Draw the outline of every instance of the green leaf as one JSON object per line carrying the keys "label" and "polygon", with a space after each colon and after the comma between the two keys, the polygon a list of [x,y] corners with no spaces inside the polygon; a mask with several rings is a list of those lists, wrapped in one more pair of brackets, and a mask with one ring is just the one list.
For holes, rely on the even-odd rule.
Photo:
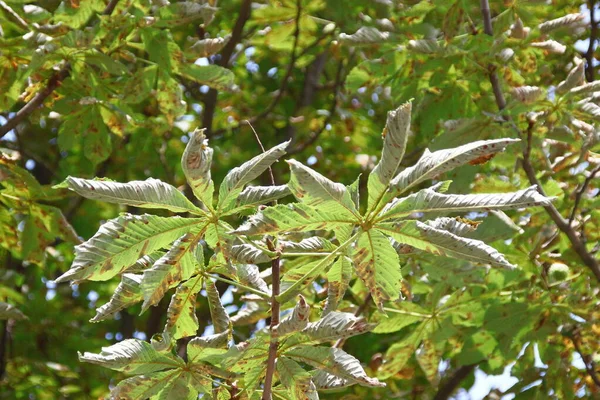
{"label": "green leaf", "polygon": [[377,218],[382,221],[409,216],[414,213],[429,212],[470,212],[524,208],[535,206],[546,206],[551,204],[551,199],[539,194],[535,185],[523,190],[511,193],[470,194],[466,195],[452,194],[442,194],[430,189],[425,189],[404,198],[396,199],[386,205]]}
{"label": "green leaf", "polygon": [[390,32],[380,32],[377,28],[371,27],[360,27],[355,33],[351,34],[341,33],[339,36],[340,41],[354,46],[359,45],[364,45],[377,44],[388,41],[390,37]]}
{"label": "green leaf", "polygon": [[404,301],[396,304],[393,309],[385,309],[389,316],[386,318],[382,318],[373,330],[374,333],[391,333],[399,331],[405,327],[417,322],[426,320],[432,317],[427,311],[420,306],[412,302]]}
{"label": "green leaf", "polygon": [[255,264],[265,263],[271,261],[271,257],[266,253],[256,246],[248,243],[244,243],[239,245],[235,245],[231,247],[230,255],[233,260],[240,263]]}
{"label": "green leaf", "polygon": [[314,252],[331,252],[337,249],[337,246],[336,246],[328,240],[319,236],[314,236],[302,240],[299,242],[294,242],[283,240],[278,241],[283,253],[291,253]]}
{"label": "green leaf", "polygon": [[59,277],[55,282],[63,282],[69,280],[107,280],[120,273],[136,262],[142,255],[153,252],[171,243],[185,233],[193,229],[204,222],[204,219],[174,217],[166,218],[144,214],[145,215],[135,215],[125,214],[102,225],[97,233],[88,241],[75,247],[75,258],[69,271]]}
{"label": "green leaf", "polygon": [[4,302],[0,302],[0,320],[6,320],[10,319],[17,320],[23,320],[28,318],[21,311],[14,306],[10,304]]}
{"label": "green leaf", "polygon": [[468,163],[476,163],[487,160],[488,156],[504,150],[509,144],[520,141],[517,139],[499,139],[495,140],[479,141],[461,146],[453,149],[441,150],[432,153],[426,150],[419,160],[414,166],[407,168],[400,173],[390,182],[391,190],[396,195],[409,189],[426,180],[432,179],[441,174]]}
{"label": "green leaf", "polygon": [[380,308],[383,306],[383,302],[390,299],[394,300],[398,299],[400,292],[400,283],[402,279],[401,269],[398,256],[395,250],[387,237],[381,232],[375,229],[361,232],[354,250],[352,256],[357,274],[367,287],[371,294],[376,305]]}
{"label": "green leaf", "polygon": [[226,212],[233,208],[238,197],[242,191],[243,187],[259,176],[283,155],[285,154],[285,150],[290,143],[289,141],[280,144],[255,157],[238,167],[234,168],[227,174],[222,183],[219,190],[219,209]]}
{"label": "green leaf", "polygon": [[479,240],[469,239],[458,236],[450,232],[438,229],[419,221],[405,221],[394,224],[378,224],[377,227],[398,242],[435,254],[478,263],[495,265],[514,269],[514,265],[510,264],[498,251]]}
{"label": "green leaf", "polygon": [[405,152],[410,127],[412,104],[409,102],[402,105],[395,110],[388,112],[386,124],[382,134],[384,142],[381,158],[379,162],[372,171],[369,176],[368,183],[368,207],[370,210],[376,207],[384,192],[386,191],[391,180],[395,175]]}
{"label": "green leaf", "polygon": [[291,191],[298,201],[305,204],[325,210],[330,210],[342,214],[347,214],[350,219],[353,216],[357,217],[358,213],[347,189],[343,184],[333,182],[327,178],[315,171],[294,160],[287,160],[291,173],[290,181],[288,185]]}
{"label": "green leaf", "polygon": [[385,383],[379,382],[376,378],[369,378],[358,360],[341,349],[317,346],[304,345],[300,345],[286,351],[284,355],[332,374],[359,384],[363,386],[378,387],[384,387]]}
{"label": "green leaf", "polygon": [[199,325],[196,313],[196,297],[202,288],[203,280],[201,275],[198,275],[190,279],[179,286],[172,298],[167,311],[167,321],[164,331],[168,333],[174,339],[178,339],[195,335],[199,329]]}
{"label": "green leaf", "polygon": [[166,388],[174,381],[178,379],[181,374],[181,370],[173,369],[156,372],[132,377],[124,380],[111,390],[111,398],[118,399],[131,400],[153,398]]}
{"label": "green leaf", "polygon": [[196,57],[207,57],[214,54],[218,53],[226,44],[230,40],[230,35],[226,35],[228,36],[222,37],[210,38],[198,40],[186,50],[187,53],[192,54]]}
{"label": "green leaf", "polygon": [[192,189],[194,195],[210,209],[212,208],[214,184],[211,178],[211,166],[213,154],[213,149],[209,147],[203,130],[195,130],[192,134],[186,147],[182,157],[181,164],[188,183]]}
{"label": "green leaf", "polygon": [[142,306],[142,313],[151,306],[157,304],[163,297],[169,288],[184,280],[189,279],[196,269],[197,265],[193,251],[201,235],[197,232],[202,229],[197,229],[193,232],[189,232],[179,238],[172,246],[170,250],[153,265],[151,269],[144,271],[141,283],[141,287],[144,299]]}
{"label": "green leaf", "polygon": [[278,200],[291,194],[291,193],[287,185],[281,185],[279,186],[248,186],[242,191],[238,197],[234,208],[226,213],[227,216],[247,209],[251,209],[264,204]]}
{"label": "green leaf", "polygon": [[422,342],[420,348],[416,352],[416,360],[430,383],[435,387],[437,387],[440,378],[439,373],[439,366],[441,358],[441,352],[436,348],[436,344],[433,340],[427,339]]}
{"label": "green leaf", "polygon": [[323,229],[332,230],[345,225],[353,225],[355,222],[354,217],[350,217],[345,213],[341,213],[322,209],[301,204],[291,204],[289,205],[279,205],[267,208],[251,217],[242,225],[233,232],[237,234],[253,235],[266,234],[272,234],[284,232],[304,232]]}
{"label": "green leaf", "polygon": [[468,224],[470,223],[463,222],[458,218],[444,217],[429,221],[425,222],[432,227],[440,230],[444,230],[454,234],[458,236],[469,236],[476,230],[478,226],[474,223]]}
{"label": "green leaf", "polygon": [[143,300],[140,284],[142,279],[142,275],[126,273],[121,276],[121,281],[115,290],[108,303],[96,309],[96,315],[89,322],[99,322],[115,315],[115,313],[124,309]]}
{"label": "green leaf", "polygon": [[178,357],[165,353],[158,353],[150,343],[135,339],[127,339],[108,347],[103,347],[101,354],[95,354],[87,352],[83,354],[79,353],[79,360],[132,375],[137,374],[146,374],[172,368],[178,368],[184,365],[183,360]]}
{"label": "green leaf", "polygon": [[[174,122],[174,121],[185,113],[187,109],[184,99],[184,94],[179,82],[166,73],[159,73],[159,76],[157,84],[156,95],[156,100],[160,110],[171,126]],[[162,44],[161,47],[165,47]]]}
{"label": "green leaf", "polygon": [[235,85],[233,72],[231,70],[215,65],[200,66],[193,64],[180,64],[178,74],[185,78],[200,84],[209,86],[215,89],[225,91],[231,91]]}
{"label": "green leaf", "polygon": [[283,356],[277,358],[276,369],[277,373],[281,382],[290,392],[294,399],[313,400],[318,400],[318,396],[315,385],[311,380],[311,375],[302,368],[298,363],[291,359]]}
{"label": "green leaf", "polygon": [[214,282],[206,279],[205,284],[210,311],[212,321],[215,333],[220,333],[229,331],[231,327],[231,323],[227,312],[221,303],[220,296]]}
{"label": "green leaf", "polygon": [[122,183],[106,180],[91,180],[72,177],[68,176],[65,183],[69,189],[88,199],[97,200],[143,208],[158,209],[166,209],[171,211],[180,213],[189,212],[198,214],[203,212],[196,207],[178,190],[174,187],[157,179],[149,178],[144,181],[133,181],[126,183]]}

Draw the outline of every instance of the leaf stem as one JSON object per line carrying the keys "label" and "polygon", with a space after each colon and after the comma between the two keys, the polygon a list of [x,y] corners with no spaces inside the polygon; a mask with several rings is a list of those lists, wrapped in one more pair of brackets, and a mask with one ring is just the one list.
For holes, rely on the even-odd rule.
{"label": "leaf stem", "polygon": [[216,275],[204,274],[205,277],[211,277],[217,280],[222,282],[227,283],[236,287],[247,291],[266,299],[270,299],[271,297],[270,295],[266,293],[256,289],[250,287],[239,282],[236,282],[232,280]]}
{"label": "leaf stem", "polygon": [[[270,340],[267,363],[266,374],[264,384],[264,391],[262,396],[262,400],[272,400],[272,389],[274,372],[278,346],[279,344],[277,332],[277,327],[280,321],[280,304],[277,298],[280,291],[280,256],[279,256],[271,261],[272,277],[271,315],[270,328]],[[267,239],[267,243],[269,250],[274,251],[276,250],[273,242],[269,239]]]}

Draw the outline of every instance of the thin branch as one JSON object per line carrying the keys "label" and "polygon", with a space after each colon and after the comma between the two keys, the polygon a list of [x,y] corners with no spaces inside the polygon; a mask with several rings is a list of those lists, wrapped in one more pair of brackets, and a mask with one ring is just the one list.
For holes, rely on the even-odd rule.
{"label": "thin branch", "polygon": [[591,82],[595,80],[595,70],[594,63],[595,59],[594,54],[595,47],[598,37],[598,23],[595,19],[595,10],[596,0],[588,0],[588,7],[590,15],[590,20],[591,28],[588,48],[585,54],[586,64],[586,77],[588,82]]}
{"label": "thin branch", "polygon": [[[222,50],[220,54],[221,57],[217,63],[219,66],[226,67],[230,64],[231,57],[237,45],[242,40],[244,27],[246,23],[250,18],[251,14],[251,8],[252,0],[244,0],[241,5],[239,15],[233,29],[229,40]],[[210,139],[212,132],[212,125],[216,108],[218,91],[214,89],[210,89],[206,96],[204,103],[203,121],[202,122],[203,126],[206,130],[206,134]]]}
{"label": "thin branch", "polygon": [[0,138],[16,127],[21,122],[27,118],[31,113],[41,106],[47,97],[70,75],[71,67],[68,62],[63,68],[53,74],[48,81],[46,87],[39,92],[9,120],[4,125],[0,126]]}
{"label": "thin branch", "polygon": [[[254,128],[250,122],[251,121],[246,120],[245,122],[249,125],[252,130],[257,141],[263,153],[267,152],[266,151],[264,146],[261,141],[259,136]],[[269,164],[268,170],[270,175],[271,183],[274,187],[275,185],[275,180],[272,168]],[[276,200],[275,203],[276,205]]]}
{"label": "thin branch", "polygon": [[[577,253],[583,262],[591,271],[599,282],[600,280],[600,264],[592,254],[588,252],[584,243],[579,235],[565,218],[564,219],[560,213],[552,203],[544,208],[556,225],[560,231],[566,234],[572,245],[573,250]],[[536,175],[536,172],[530,160],[534,122],[530,120],[524,145],[522,166],[531,184],[537,185],[538,189],[541,194],[545,195],[543,188]],[[497,106],[500,111],[503,111],[506,105],[495,70],[489,73],[490,82],[493,88]],[[488,0],[480,0],[481,9],[484,21],[485,34],[493,35],[489,5]],[[504,120],[510,124],[511,128],[517,132],[519,136],[523,136],[523,134],[513,121],[505,115]]]}
{"label": "thin branch", "polygon": [[3,1],[0,1],[0,8],[1,8],[12,17],[13,20],[24,29],[28,30],[30,29],[28,23],[13,10],[8,4]]}
{"label": "thin branch", "polygon": [[[495,67],[490,63],[488,66],[488,75],[498,107],[502,110],[506,107],[506,101],[503,94]],[[484,32],[488,35],[493,37],[493,32],[490,9],[488,0],[480,0],[480,4],[481,10],[483,16],[484,28]]]}
{"label": "thin branch", "polygon": [[585,366],[586,371],[596,385],[600,388],[600,379],[596,372],[596,366],[594,361],[592,357],[588,355],[584,355],[581,348],[577,336],[579,335],[572,335],[574,336],[569,336],[574,346],[576,351],[580,356]]}
{"label": "thin branch", "polygon": [[333,99],[329,109],[329,113],[323,122],[319,130],[313,133],[309,139],[304,142],[300,143],[292,149],[288,151],[288,154],[293,155],[301,152],[316,142],[320,136],[331,122],[333,119],[337,105],[337,100],[343,81],[343,60],[340,60],[336,73],[333,92]]}
{"label": "thin branch", "polygon": [[472,364],[470,365],[462,366],[458,368],[448,380],[438,390],[433,400],[447,400],[453,393],[464,379],[468,377],[472,373],[475,368],[477,364]]}
{"label": "thin branch", "polygon": [[582,198],[586,191],[590,183],[600,171],[600,165],[593,169],[588,176],[584,181],[581,187],[576,191],[575,202],[568,221],[569,225],[572,225],[576,214],[577,209],[580,203]]}
{"label": "thin branch", "polygon": [[[279,342],[278,341],[277,328],[280,318],[280,304],[277,299],[280,291],[280,256],[279,256],[271,261],[272,277],[271,317],[270,328],[270,334],[271,336],[269,348],[262,400],[272,400],[272,387]],[[270,251],[276,251],[275,247],[271,240],[267,238],[267,244]]]}
{"label": "thin branch", "polygon": [[103,9],[102,15],[111,15],[114,10],[116,7],[119,1],[120,0],[110,0],[108,4],[104,10]]}

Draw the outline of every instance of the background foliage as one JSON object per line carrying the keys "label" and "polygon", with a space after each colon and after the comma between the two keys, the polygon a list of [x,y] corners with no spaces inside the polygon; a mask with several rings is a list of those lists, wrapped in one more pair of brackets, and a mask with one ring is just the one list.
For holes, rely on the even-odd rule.
{"label": "background foliage", "polygon": [[[433,151],[483,139],[522,138],[522,142],[484,164],[463,166],[445,175],[451,193],[510,192],[538,183],[547,195],[557,197],[552,207],[507,211],[511,223],[501,214],[490,214],[477,229],[477,238],[495,246],[518,270],[489,269],[425,253],[400,253],[405,301],[389,304],[389,319],[382,319],[363,286],[355,282],[339,308],[381,323],[373,332],[347,339],[343,348],[362,362],[368,373],[388,383],[384,389],[354,386],[323,398],[447,398],[456,390],[469,390],[479,370],[494,376],[508,369],[519,382],[505,391],[519,398],[593,398],[599,391],[598,259],[600,228],[598,171],[600,162],[597,127],[600,110],[595,82],[596,3],[492,1],[489,26],[484,1],[346,1],[342,7],[337,1],[224,2],[66,1],[29,2],[13,0],[0,3],[0,108],[1,112],[0,215],[2,329],[0,356],[2,398],[102,398],[121,377],[100,367],[78,362],[76,351],[98,353],[100,348],[129,338],[147,339],[164,328],[169,296],[138,317],[139,305],[98,324],[90,323],[95,308],[107,302],[119,282],[88,282],[72,286],[53,283],[73,261],[73,246],[92,237],[100,224],[124,211],[137,214],[140,210],[85,199],[72,192],[51,187],[69,176],[106,177],[122,182],[155,177],[181,188],[191,198],[179,160],[194,128],[203,126],[214,150],[212,176],[219,183],[228,171],[261,151],[246,120],[251,122],[266,148],[291,139],[288,153],[334,181],[350,185],[358,174],[361,195],[366,191],[368,173],[377,163],[387,111],[413,98],[411,134],[402,167],[413,165],[427,147]],[[218,285],[228,312],[235,316],[245,301],[225,285]],[[269,314],[266,309],[237,330],[236,342],[248,338]],[[196,305],[200,332],[212,332],[209,305],[200,297]],[[327,294],[317,285],[305,297],[317,310]],[[282,185],[289,180],[287,164],[274,164],[274,180]],[[488,214],[472,213],[467,218],[477,222]],[[269,185],[268,173],[261,175],[259,184]]]}

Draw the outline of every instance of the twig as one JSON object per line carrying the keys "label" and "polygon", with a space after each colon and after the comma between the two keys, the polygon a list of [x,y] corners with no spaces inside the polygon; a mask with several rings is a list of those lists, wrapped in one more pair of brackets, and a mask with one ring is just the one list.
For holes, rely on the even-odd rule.
{"label": "twig", "polygon": [[472,364],[459,367],[453,374],[445,383],[444,385],[439,388],[433,400],[447,400],[452,394],[463,380],[469,376],[475,368],[477,364]]}
{"label": "twig", "polygon": [[[252,0],[244,0],[240,8],[240,13],[232,31],[230,39],[223,48],[220,54],[221,57],[217,64],[223,67],[227,67],[237,44],[241,41],[244,27],[251,15],[251,8]],[[216,107],[218,90],[210,89],[205,98],[204,105],[203,120],[202,122],[203,126],[206,130],[206,134],[210,139],[212,132],[212,124]]]}
{"label": "twig", "polygon": [[[569,221],[565,220],[553,204],[543,207],[561,232],[566,234],[572,245],[573,250],[577,253],[583,262],[591,271],[599,282],[600,280],[600,267],[599,263],[592,254],[587,251],[585,245],[576,231],[571,226]],[[531,163],[530,159],[533,125],[530,121],[527,133],[526,141],[524,144],[522,166],[531,184],[537,185],[538,189],[541,194],[545,195],[543,188],[536,175],[536,172]],[[495,71],[490,71],[489,78],[493,88],[497,106],[500,111],[503,111],[506,105]],[[487,0],[480,0],[482,14],[483,16],[485,33],[489,35],[493,35],[493,31],[491,31],[491,17],[489,8],[489,4]],[[512,129],[522,136],[523,134],[513,121],[505,115],[504,120],[509,123]]]}
{"label": "twig", "polygon": [[597,22],[595,19],[595,0],[588,0],[588,7],[590,14],[590,20],[591,28],[588,48],[585,54],[586,64],[586,73],[587,81],[591,82],[595,80],[594,59],[594,54],[595,46],[597,41],[598,33],[598,29]]}
{"label": "twig", "polygon": [[114,10],[115,9],[117,4],[120,1],[118,0],[110,0],[108,4],[104,10],[103,9],[102,15],[111,15]]}
{"label": "twig", "polygon": [[[371,293],[369,293],[365,298],[361,305],[360,305],[354,313],[355,317],[358,317],[366,310],[372,299]],[[342,348],[345,342],[346,338],[341,338],[337,340],[333,346],[335,348]]]}
{"label": "twig", "polygon": [[0,0],[0,8],[1,8],[9,14],[13,19],[15,21],[23,28],[27,30],[29,30],[30,29],[28,23],[21,17],[7,4],[3,1]]}
{"label": "twig", "polygon": [[585,367],[586,371],[596,385],[600,388],[600,379],[596,372],[596,367],[592,357],[584,355],[578,342],[577,334],[573,334],[575,335],[569,336],[574,346],[576,351],[581,357]]}
{"label": "twig", "polygon": [[[254,128],[250,122],[251,121],[246,120],[245,122],[249,125],[252,130],[257,141],[263,153],[265,153],[265,148],[262,143],[259,136]],[[272,168],[269,164],[268,170],[270,174],[271,183],[274,187],[275,185],[275,180]]]}
{"label": "twig", "polygon": [[573,208],[570,216],[568,221],[569,225],[572,225],[576,214],[576,212],[580,202],[590,183],[600,171],[600,165],[593,169],[588,176],[584,181],[580,189],[577,190],[576,194]]}
{"label": "twig", "polygon": [[[280,291],[280,256],[279,256],[271,261],[272,277],[271,317],[270,328],[270,332],[271,336],[268,354],[267,365],[262,400],[272,400],[272,386],[278,347],[277,325],[279,324],[280,316],[280,304],[277,299]],[[274,251],[276,250],[271,240],[267,238],[267,243],[269,250]]]}
{"label": "twig", "polygon": [[4,125],[0,126],[0,138],[16,127],[21,122],[25,119],[36,109],[41,106],[47,97],[70,75],[71,67],[68,62],[63,68],[53,74],[48,81],[46,87],[39,92],[24,106],[16,113],[14,117],[7,121]]}
{"label": "twig", "polygon": [[[506,103],[495,68],[492,64],[488,64],[488,76],[493,89],[494,95],[499,108],[502,110],[506,107]],[[488,35],[493,37],[493,31],[490,11],[489,4],[488,0],[480,0],[480,4],[481,10],[483,16],[484,28],[484,32]]]}
{"label": "twig", "polygon": [[299,153],[303,151],[310,146],[316,142],[320,136],[325,130],[332,120],[337,106],[337,100],[342,83],[342,78],[343,64],[344,66],[343,60],[340,60],[336,73],[336,76],[334,86],[333,100],[330,106],[328,115],[323,122],[319,130],[313,133],[309,139],[302,143],[300,143],[295,147],[287,152],[291,155]]}

